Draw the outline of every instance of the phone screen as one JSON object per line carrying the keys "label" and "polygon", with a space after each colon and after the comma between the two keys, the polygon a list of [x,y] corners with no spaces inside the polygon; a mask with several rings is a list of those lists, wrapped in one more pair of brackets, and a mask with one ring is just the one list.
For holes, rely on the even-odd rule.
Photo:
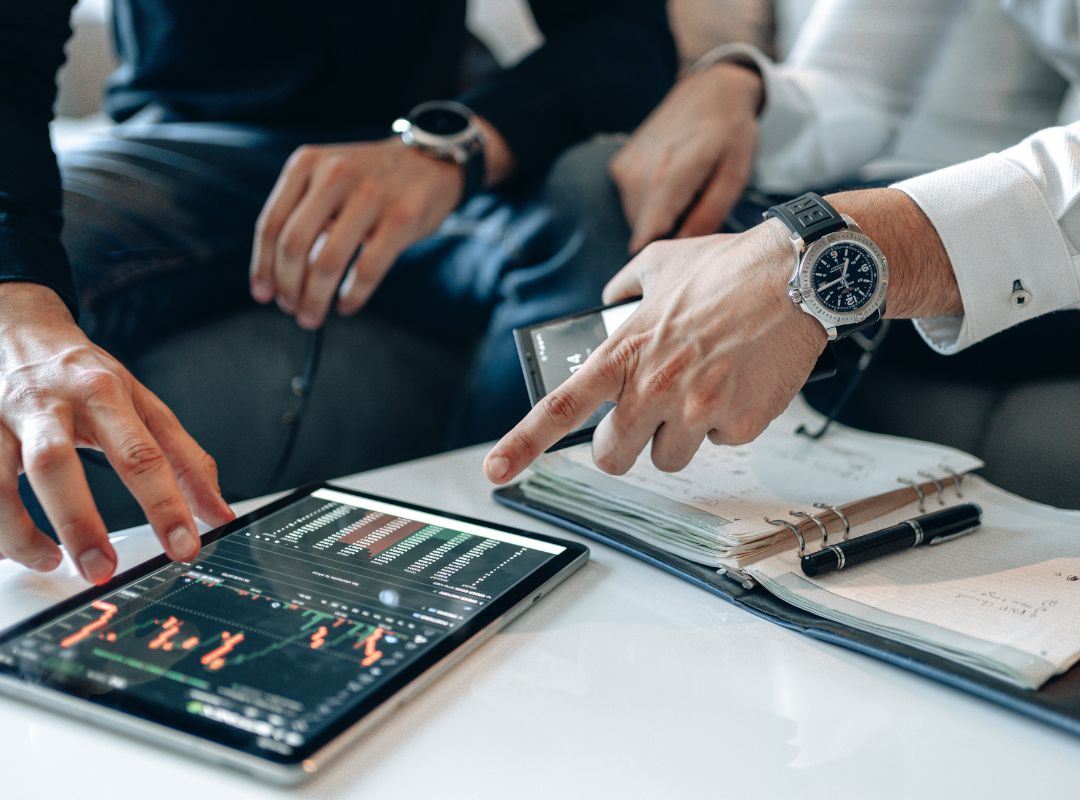
{"label": "phone screen", "polygon": [[[582,367],[590,355],[631,316],[641,303],[640,297],[617,304],[598,308],[514,330],[514,334],[532,406],[536,404]],[[613,407],[613,403],[604,403],[584,424],[553,446],[552,450],[589,440],[600,421]],[[808,379],[808,383],[834,376],[837,372],[838,362],[831,342],[823,352]]]}
{"label": "phone screen", "polygon": [[[514,331],[532,405],[536,403],[580,369],[592,353],[634,313],[640,303],[640,299],[634,299],[626,302],[587,311]],[[557,444],[553,449],[588,440],[599,421],[611,410],[613,404],[605,403],[579,428]]]}

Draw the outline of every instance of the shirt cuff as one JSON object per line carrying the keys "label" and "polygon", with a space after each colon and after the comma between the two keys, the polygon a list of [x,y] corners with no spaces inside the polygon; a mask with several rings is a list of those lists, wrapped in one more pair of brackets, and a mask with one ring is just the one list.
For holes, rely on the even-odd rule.
{"label": "shirt cuff", "polygon": [[78,308],[75,291],[65,251],[58,237],[40,231],[9,227],[0,223],[0,282],[28,282],[43,285],[54,290],[64,301],[73,315],[78,319]]}
{"label": "shirt cuff", "polygon": [[950,260],[962,298],[964,313],[959,316],[915,319],[916,328],[930,346],[942,354],[952,354],[1021,322],[1080,303],[1080,281],[1075,263],[1057,221],[1031,176],[1000,154],[993,154],[894,184],[893,188],[903,191],[921,208],[937,231]]}

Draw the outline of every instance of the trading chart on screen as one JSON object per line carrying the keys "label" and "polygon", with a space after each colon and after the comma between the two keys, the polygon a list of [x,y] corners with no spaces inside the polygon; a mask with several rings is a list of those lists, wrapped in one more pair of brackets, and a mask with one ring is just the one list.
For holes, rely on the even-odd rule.
{"label": "trading chart on screen", "polygon": [[121,692],[251,734],[262,748],[288,754],[349,707],[564,548],[553,544],[325,489],[210,544],[190,563],[172,563],[0,647],[0,663],[34,669],[50,681],[78,687],[82,693]]}

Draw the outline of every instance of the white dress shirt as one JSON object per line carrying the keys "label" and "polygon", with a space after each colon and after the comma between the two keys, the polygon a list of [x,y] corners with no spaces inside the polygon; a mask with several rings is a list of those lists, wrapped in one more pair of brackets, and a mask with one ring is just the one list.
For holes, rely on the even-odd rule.
{"label": "white dress shirt", "polygon": [[894,184],[921,207],[935,227],[949,255],[964,303],[964,315],[917,320],[919,330],[935,350],[950,354],[1027,319],[1065,308],[1080,307],[1080,72],[1080,0],[818,0],[785,61],[777,65],[750,45],[722,46],[705,57],[704,62],[750,58],[763,75],[765,88],[755,186],[782,195],[854,180],[870,181],[920,175]]}

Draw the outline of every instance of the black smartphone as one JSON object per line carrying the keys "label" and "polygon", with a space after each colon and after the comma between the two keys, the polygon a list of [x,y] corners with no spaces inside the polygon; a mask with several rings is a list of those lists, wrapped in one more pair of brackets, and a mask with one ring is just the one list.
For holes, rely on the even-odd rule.
{"label": "black smartphone", "polygon": [[[616,304],[595,308],[514,330],[514,336],[526,383],[530,401],[533,406],[582,367],[588,357],[633,314],[642,298],[634,298]],[[555,444],[550,451],[590,440],[599,422],[612,409],[613,403],[602,404],[582,425]],[[837,360],[831,342],[819,359],[807,383],[834,376],[837,371]]]}

